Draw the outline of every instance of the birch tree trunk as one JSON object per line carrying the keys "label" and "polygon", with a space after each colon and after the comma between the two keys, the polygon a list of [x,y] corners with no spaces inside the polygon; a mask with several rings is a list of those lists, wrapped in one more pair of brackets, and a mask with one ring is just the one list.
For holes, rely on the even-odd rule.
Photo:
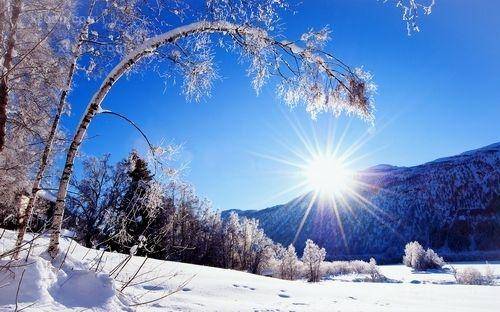
{"label": "birch tree trunk", "polygon": [[1,153],[5,145],[6,133],[8,98],[9,89],[8,84],[8,72],[12,65],[13,55],[16,39],[17,26],[21,8],[21,0],[14,0],[11,4],[11,16],[10,16],[8,36],[5,52],[3,63],[3,71],[0,83],[0,151]]}
{"label": "birch tree trunk", "polygon": [[70,179],[73,171],[74,161],[86,132],[89,125],[96,114],[99,113],[100,105],[115,82],[119,79],[135,64],[144,57],[153,53],[161,46],[175,41],[180,38],[199,33],[209,33],[214,32],[235,34],[237,32],[245,34],[250,32],[261,31],[254,28],[239,26],[228,22],[218,21],[213,22],[203,21],[182,26],[150,39],[134,50],[129,55],[125,56],[119,64],[115,66],[108,76],[106,77],[98,91],[94,95],[85,112],[85,114],[79,124],[67,154],[65,163],[58,190],[55,210],[50,230],[50,240],[48,252],[52,258],[57,257],[59,250],[59,239],[64,212],[65,200]]}
{"label": "birch tree trunk", "polygon": [[13,258],[17,259],[19,256],[20,249],[30,220],[36,199],[37,193],[40,189],[41,182],[43,178],[53,146],[59,124],[66,102],[67,95],[71,87],[77,63],[81,55],[81,48],[84,41],[87,37],[91,19],[87,19],[79,35],[77,43],[75,47],[72,63],[70,65],[66,82],[65,88],[61,93],[56,113],[53,119],[49,135],[45,143],[45,147],[42,155],[37,173],[33,182],[31,193],[26,209],[19,219],[19,225],[17,238]]}

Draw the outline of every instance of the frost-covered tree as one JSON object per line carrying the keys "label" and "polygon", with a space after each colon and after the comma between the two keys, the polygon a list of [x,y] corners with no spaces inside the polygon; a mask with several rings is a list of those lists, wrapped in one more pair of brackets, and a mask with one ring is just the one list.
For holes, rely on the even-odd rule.
{"label": "frost-covered tree", "polygon": [[313,118],[319,113],[323,112],[355,114],[369,120],[373,119],[372,93],[376,90],[371,80],[371,75],[359,69],[352,69],[323,49],[329,37],[329,31],[325,29],[305,32],[298,42],[283,39],[278,35],[276,27],[279,11],[286,6],[284,2],[271,0],[264,1],[235,1],[231,3],[224,1],[208,1],[206,5],[207,12],[197,21],[173,28],[137,45],[119,61],[106,77],[89,104],[73,138],[67,156],[59,187],[49,250],[53,257],[58,251],[58,240],[64,209],[64,203],[75,157],[90,123],[95,115],[104,111],[100,106],[115,82],[146,58],[169,62],[172,70],[184,79],[183,91],[188,98],[197,100],[208,93],[217,76],[214,65],[213,48],[218,45],[237,53],[250,64],[248,72],[252,79],[252,85],[258,93],[266,82],[274,82],[277,87],[277,94],[289,105],[294,106],[303,103]]}
{"label": "frost-covered tree", "polygon": [[214,211],[210,202],[208,201],[203,201],[203,204],[198,215],[199,223],[200,221],[199,232],[200,233],[196,234],[197,240],[195,249],[193,253],[193,262],[203,264],[207,264],[215,266],[220,266],[221,255],[223,238],[223,223],[220,212]]}
{"label": "frost-covered tree", "polygon": [[[414,32],[419,32],[420,30],[419,24],[418,20],[421,14],[430,15],[435,4],[435,0],[427,0],[423,1],[413,0],[393,0],[396,2],[396,6],[401,9],[402,15],[402,19],[406,22],[408,35],[410,35]],[[389,0],[385,0],[386,3]]]}
{"label": "frost-covered tree", "polygon": [[274,243],[266,236],[264,232],[259,226],[258,220],[254,219],[243,218],[240,224],[241,233],[239,243],[239,260],[240,268],[248,271],[252,273],[259,273],[265,267],[272,257],[273,253],[273,248]]}
{"label": "frost-covered tree", "polygon": [[126,163],[122,161],[115,166],[110,165],[109,154],[101,158],[92,157],[86,158],[83,162],[83,171],[81,179],[73,179],[71,185],[71,191],[68,201],[68,219],[65,226],[72,228],[77,233],[77,237],[83,245],[96,248],[106,239],[112,234],[115,226],[116,216],[123,201],[129,182]]}
{"label": "frost-covered tree", "polygon": [[445,264],[443,258],[441,257],[431,249],[429,247],[426,251],[417,241],[414,241],[406,244],[404,252],[403,260],[403,264],[416,270],[420,271],[430,269],[440,269]]}
{"label": "frost-covered tree", "polygon": [[302,261],[304,263],[306,275],[309,282],[316,282],[320,281],[321,277],[321,267],[324,260],[326,256],[326,252],[324,248],[321,248],[312,241],[309,238],[306,242],[306,245],[303,252]]}
{"label": "frost-covered tree", "polygon": [[232,212],[226,222],[225,222],[223,231],[224,235],[224,239],[221,247],[223,248],[222,257],[222,262],[224,267],[229,268],[236,268],[239,258],[238,252],[239,250],[239,239],[241,235],[241,228],[238,217],[236,213]]}
{"label": "frost-covered tree", "polygon": [[283,251],[278,260],[278,277],[288,280],[294,280],[300,277],[301,270],[302,268],[302,264],[298,258],[295,250],[294,246],[290,244],[287,248]]}
{"label": "frost-covered tree", "polygon": [[[2,204],[13,209],[16,216],[16,225],[23,223],[27,218],[17,219],[18,208],[11,199],[26,194],[33,171],[40,159],[54,112],[57,95],[63,84],[65,57],[60,55],[51,38],[67,25],[61,18],[69,11],[70,1],[39,0],[29,1],[0,1],[0,48],[1,52],[0,63],[0,192],[2,194]],[[55,133],[56,137],[60,138],[59,133]]]}
{"label": "frost-covered tree", "polygon": [[[56,25],[63,25],[64,30],[59,32],[53,31],[46,41],[51,41],[53,47],[59,51],[58,56],[66,61],[61,68],[64,72],[63,79],[53,103],[57,103],[52,117],[47,120],[51,123],[46,127],[49,131],[45,140],[38,167],[31,186],[31,193],[24,213],[20,218],[17,242],[17,247],[21,245],[37,195],[41,188],[42,183],[54,146],[58,131],[59,124],[63,113],[67,106],[66,99],[72,87],[74,76],[81,72],[88,78],[101,74],[108,64],[110,59],[128,52],[131,47],[143,41],[152,30],[157,28],[158,20],[164,18],[169,19],[173,16],[181,15],[183,11],[182,2],[171,1],[101,0],[91,0],[86,3],[86,15],[77,16],[77,10],[73,9],[73,0],[62,0],[58,5],[51,3],[54,7],[65,7],[64,11],[58,16]],[[51,12],[51,7],[37,3],[38,7]],[[54,0],[37,0],[49,2]],[[157,19],[150,17],[155,15]]]}
{"label": "frost-covered tree", "polygon": [[[31,1],[19,0],[2,0],[0,4],[0,44],[2,55],[0,59],[0,153],[4,150],[8,134],[8,124],[12,123],[10,114],[14,113],[23,100],[29,100],[32,109],[37,105],[45,105],[45,108],[49,113],[54,104],[48,102],[44,103],[43,98],[47,98],[47,95],[61,87],[60,80],[63,76],[60,71],[65,59],[60,57],[57,52],[52,40],[55,35],[68,24],[61,18],[70,12],[72,1],[66,0],[59,1],[51,0],[35,0]],[[41,98],[29,97],[28,90]],[[27,99],[20,98],[28,95]],[[44,97],[43,92],[48,93]]]}

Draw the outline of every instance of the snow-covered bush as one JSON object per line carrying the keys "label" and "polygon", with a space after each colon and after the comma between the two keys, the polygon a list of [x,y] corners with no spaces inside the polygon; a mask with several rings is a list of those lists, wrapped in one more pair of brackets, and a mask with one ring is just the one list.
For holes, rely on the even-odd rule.
{"label": "snow-covered bush", "polygon": [[386,280],[386,278],[380,271],[374,258],[371,258],[368,264],[368,270],[369,278],[371,282],[382,282]]}
{"label": "snow-covered bush", "polygon": [[307,277],[309,282],[318,282],[321,277],[321,267],[326,255],[326,252],[324,248],[321,248],[312,241],[313,240],[307,239],[302,258],[305,268],[305,274]]}
{"label": "snow-covered bush", "polygon": [[353,273],[362,274],[369,273],[370,269],[370,267],[369,263],[361,260],[351,260],[353,261],[349,261],[349,264]]}
{"label": "snow-covered bush", "polygon": [[424,262],[428,269],[438,269],[442,268],[445,264],[445,262],[443,258],[438,255],[435,251],[429,248],[428,248],[425,253],[424,258]]}
{"label": "snow-covered bush", "polygon": [[323,273],[321,274],[324,276],[335,276],[351,274],[352,273],[352,269],[351,262],[347,261],[335,261],[331,262],[324,262],[322,268]]}
{"label": "snow-covered bush", "polygon": [[366,274],[370,276],[365,280],[375,282],[385,281],[386,277],[382,275],[378,268],[377,264],[374,258],[371,258],[369,263],[361,260],[346,261],[342,261],[324,262],[322,266],[322,276],[335,276],[351,274]]}
{"label": "snow-covered bush", "polygon": [[322,266],[323,274],[325,276],[334,276],[352,274],[368,274],[370,270],[369,263],[364,261],[358,260],[354,260],[352,261],[342,261],[324,262]]}
{"label": "snow-covered bush", "polygon": [[426,250],[416,241],[406,244],[405,249],[405,253],[403,257],[403,264],[416,270],[421,271],[432,269],[440,269],[445,263],[442,257],[441,257],[435,252],[430,248]]}
{"label": "snow-covered bush", "polygon": [[477,268],[467,267],[461,270],[454,270],[454,276],[457,284],[472,285],[495,285],[495,278],[493,270],[489,267],[486,268],[484,274],[479,271]]}

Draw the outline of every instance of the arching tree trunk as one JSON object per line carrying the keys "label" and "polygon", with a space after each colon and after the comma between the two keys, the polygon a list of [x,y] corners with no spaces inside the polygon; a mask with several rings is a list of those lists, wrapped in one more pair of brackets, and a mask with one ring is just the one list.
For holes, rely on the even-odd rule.
{"label": "arching tree trunk", "polygon": [[5,50],[5,53],[3,61],[3,70],[0,85],[0,152],[2,152],[5,145],[6,135],[7,114],[9,89],[8,84],[8,72],[12,65],[13,56],[16,38],[17,26],[21,8],[21,0],[13,0],[11,4],[11,14],[9,22],[9,29],[7,43]]}
{"label": "arching tree trunk", "polygon": [[74,161],[85,134],[90,123],[94,117],[100,110],[100,105],[115,82],[119,79],[136,63],[144,57],[151,54],[158,48],[163,45],[176,41],[177,39],[198,33],[211,32],[225,32],[235,34],[237,31],[241,33],[248,33],[256,30],[249,27],[238,26],[227,22],[212,22],[202,21],[179,27],[163,34],[150,39],[126,56],[110,73],[105,79],[98,91],[94,95],[85,112],[85,114],[79,124],[67,154],[65,163],[58,190],[55,210],[53,220],[50,229],[50,243],[48,249],[49,254],[54,258],[57,256],[59,249],[59,238],[64,212],[65,200],[70,179],[73,171]]}
{"label": "arching tree trunk", "polygon": [[52,149],[61,117],[65,106],[68,93],[71,87],[77,63],[81,55],[81,48],[84,41],[88,35],[88,31],[91,19],[87,19],[80,33],[76,44],[72,61],[70,65],[66,82],[65,88],[61,93],[56,113],[52,122],[50,132],[46,141],[44,150],[42,155],[37,173],[33,182],[31,193],[27,206],[23,213],[19,219],[19,225],[17,238],[13,257],[16,259],[19,257],[20,248],[22,244],[32,213],[36,200],[37,193],[40,189],[40,186],[45,172]]}
{"label": "arching tree trunk", "polygon": [[[122,59],[120,63],[115,66],[105,79],[99,89],[94,95],[87,108],[82,119],[79,124],[67,154],[63,172],[60,180],[54,216],[50,230],[51,234],[48,252],[54,259],[57,255],[59,250],[59,238],[63,217],[65,200],[70,179],[73,169],[74,161],[89,125],[95,115],[99,113],[101,104],[114,83],[119,79],[143,57],[153,54],[159,47],[174,42],[178,39],[201,33],[219,33],[232,36],[237,43],[244,46],[245,42],[239,42],[241,37],[257,38],[269,46],[277,46],[283,53],[297,58],[301,58],[303,62],[315,63],[317,69],[329,77],[330,84],[336,81],[344,87],[348,89],[333,69],[329,67],[324,58],[305,49],[300,48],[296,44],[286,41],[277,41],[268,35],[265,30],[245,25],[238,25],[224,21],[201,21],[182,26],[152,38],[146,41]],[[369,103],[361,92],[362,97],[356,93],[349,97],[352,107],[365,117],[370,116]],[[349,70],[345,77],[352,77],[353,73]],[[359,86],[365,86],[359,83],[354,85],[363,91]]]}

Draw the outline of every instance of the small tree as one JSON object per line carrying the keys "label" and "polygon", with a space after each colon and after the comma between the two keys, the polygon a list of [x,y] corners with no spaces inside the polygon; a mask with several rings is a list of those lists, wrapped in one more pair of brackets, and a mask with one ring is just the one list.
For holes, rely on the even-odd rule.
{"label": "small tree", "polygon": [[301,263],[297,256],[296,251],[294,246],[290,244],[286,250],[285,249],[278,264],[278,276],[283,279],[290,280],[294,280],[300,276]]}
{"label": "small tree", "polygon": [[238,259],[239,239],[241,236],[241,226],[239,222],[238,215],[233,212],[228,219],[224,224],[223,233],[224,239],[221,245],[223,249],[222,256],[222,263],[223,267],[228,268],[237,268]]}
{"label": "small tree", "polygon": [[306,268],[306,274],[309,282],[318,282],[321,277],[321,266],[326,256],[326,252],[324,248],[321,248],[312,241],[313,240],[307,239],[306,244],[302,258],[302,260]]}

